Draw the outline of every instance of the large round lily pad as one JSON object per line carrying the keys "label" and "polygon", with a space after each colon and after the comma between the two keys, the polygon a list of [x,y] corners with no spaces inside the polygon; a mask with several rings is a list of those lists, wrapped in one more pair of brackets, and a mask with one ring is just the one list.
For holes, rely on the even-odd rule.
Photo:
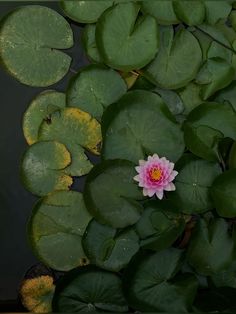
{"label": "large round lily pad", "polygon": [[60,50],[69,48],[73,46],[73,34],[70,25],[63,17],[53,10],[49,8],[36,5],[17,8],[9,14],[1,21],[0,28],[0,57],[1,61],[9,73],[22,83],[32,86],[38,86],[43,87],[51,85],[62,79],[69,69],[72,58]]}
{"label": "large round lily pad", "polygon": [[116,69],[128,71],[141,68],[148,64],[155,56],[158,49],[159,38],[158,26],[155,19],[152,16],[146,15],[139,17],[140,5],[132,2],[118,4],[106,10],[98,21],[96,28],[96,39],[98,49],[104,62],[108,65]]}
{"label": "large round lily pad", "polygon": [[218,218],[210,221],[209,223],[205,222],[203,219],[199,220],[192,236],[190,242],[187,253],[188,262],[194,267],[197,272],[203,275],[207,276],[216,274],[221,271],[227,269],[229,265],[234,259],[234,244],[232,239],[229,234],[228,229],[227,222],[222,219]]}
{"label": "large round lily pad", "polygon": [[65,275],[57,285],[53,301],[53,308],[54,312],[67,312],[71,313],[84,312],[111,312],[115,313],[120,312],[128,312],[128,307],[122,291],[122,283],[120,278],[115,274],[91,266],[88,266],[73,270]]}
{"label": "large round lily pad", "polygon": [[119,271],[127,265],[132,257],[139,249],[139,237],[133,229],[129,229],[122,231],[113,228],[109,226],[100,224],[93,219],[89,224],[87,228],[83,237],[83,246],[86,253],[91,263],[96,265],[102,268],[113,271]]}
{"label": "large round lily pad", "polygon": [[183,135],[179,125],[159,96],[153,93],[145,91],[132,91],[123,96],[117,104],[108,108],[104,115],[102,123],[103,129],[103,137],[104,139],[102,155],[104,159],[113,159],[118,158],[130,160],[136,163],[141,159],[145,159],[149,155],[156,153],[160,156],[164,156],[174,162],[180,158],[184,150],[184,146]]}
{"label": "large round lily pad", "polygon": [[71,81],[69,86],[67,90],[67,105],[73,107],[77,107],[82,110],[87,112],[100,121],[104,109],[109,105],[117,101],[120,97],[124,95],[127,90],[127,86],[125,82],[121,76],[115,71],[107,68],[100,65],[90,65],[79,72]]}
{"label": "large round lily pad", "polygon": [[71,155],[72,161],[70,165],[66,170],[67,173],[73,176],[80,176],[88,173],[92,166],[91,162],[88,159],[84,152],[84,148],[95,154],[99,154],[99,147],[101,140],[101,135],[100,124],[87,113],[76,108],[65,108],[60,111],[54,112],[51,116],[50,122],[44,121],[41,125],[39,132],[39,140],[55,140],[64,144],[68,149]]}
{"label": "large round lily pad", "polygon": [[162,313],[167,312],[171,313],[176,312],[180,313],[184,312],[188,312],[195,296],[197,288],[197,280],[193,275],[187,274],[177,277],[175,276],[181,266],[182,258],[182,253],[179,249],[170,248],[153,254],[139,254],[132,260],[128,267],[124,277],[125,285],[125,293],[130,306],[142,312],[158,312]]}
{"label": "large round lily pad", "polygon": [[202,58],[202,54],[200,46],[197,39],[188,31],[184,29],[179,30],[174,36],[174,31],[172,26],[163,26],[160,30],[160,48],[154,60],[147,66],[146,71],[160,87],[168,89],[176,89],[184,86],[195,78],[201,64]]}
{"label": "large round lily pad", "polygon": [[72,178],[65,173],[65,169],[71,162],[71,156],[69,152],[63,144],[53,141],[46,141],[44,142],[38,142],[29,147],[24,155],[22,162],[21,169],[21,175],[22,181],[26,189],[32,193],[39,196],[43,196],[55,190],[68,190],[72,183]]}
{"label": "large round lily pad", "polygon": [[95,219],[112,227],[117,228],[124,228],[137,222],[140,217],[142,206],[137,201],[143,198],[142,193],[138,186],[133,179],[136,173],[135,169],[135,165],[131,162],[123,160],[116,160],[112,161],[106,161],[94,167],[87,177],[84,194],[86,207],[95,218]]}
{"label": "large round lily pad", "polygon": [[44,119],[45,120],[50,121],[50,117],[52,113],[66,106],[65,94],[57,91],[49,90],[51,91],[46,91],[41,93],[33,99],[26,111],[23,118],[23,132],[28,144],[31,145],[38,141],[38,136],[39,128]]}
{"label": "large round lily pad", "polygon": [[100,1],[94,0],[85,1],[77,0],[64,0],[66,1],[61,1],[61,6],[64,12],[68,17],[77,22],[84,23],[93,23],[97,21],[100,16],[105,10],[111,6],[112,6],[114,1],[110,0],[98,0]]}
{"label": "large round lily pad", "polygon": [[38,202],[33,210],[29,224],[29,235],[33,250],[38,258],[48,266],[54,269],[62,271],[67,271],[78,266],[81,266],[88,261],[81,245],[82,236],[91,217],[84,204],[82,194],[74,191],[57,191],[42,199]]}
{"label": "large round lily pad", "polygon": [[187,214],[204,212],[210,210],[214,207],[210,195],[210,189],[212,184],[215,179],[221,172],[220,166],[216,163],[209,162],[204,160],[189,160],[184,162],[180,169],[175,181],[176,190],[168,195],[168,196],[181,211]]}

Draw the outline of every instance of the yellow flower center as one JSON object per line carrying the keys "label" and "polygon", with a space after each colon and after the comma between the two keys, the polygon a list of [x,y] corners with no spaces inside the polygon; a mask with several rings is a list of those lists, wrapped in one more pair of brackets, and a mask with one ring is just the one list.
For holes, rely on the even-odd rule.
{"label": "yellow flower center", "polygon": [[150,176],[153,181],[157,181],[160,180],[160,179],[162,175],[162,170],[158,168],[153,168],[150,172]]}

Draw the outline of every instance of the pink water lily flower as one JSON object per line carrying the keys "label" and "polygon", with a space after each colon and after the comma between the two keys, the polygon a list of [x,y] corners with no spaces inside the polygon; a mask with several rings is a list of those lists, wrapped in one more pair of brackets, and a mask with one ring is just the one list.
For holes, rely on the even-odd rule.
{"label": "pink water lily flower", "polygon": [[152,155],[154,156],[149,156],[146,162],[145,160],[139,160],[139,166],[135,167],[135,168],[138,173],[134,178],[135,181],[139,182],[139,186],[143,188],[143,195],[151,197],[156,194],[157,197],[161,200],[163,197],[165,191],[175,191],[175,186],[172,181],[174,180],[178,173],[178,172],[174,170],[174,163],[171,162],[164,157],[160,158],[157,154]]}

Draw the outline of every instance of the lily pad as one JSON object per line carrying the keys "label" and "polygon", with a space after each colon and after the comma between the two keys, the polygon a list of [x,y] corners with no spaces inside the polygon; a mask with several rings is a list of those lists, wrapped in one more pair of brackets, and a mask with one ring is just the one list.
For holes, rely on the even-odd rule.
{"label": "lily pad", "polygon": [[121,70],[128,71],[141,68],[147,65],[155,56],[158,49],[159,40],[159,36],[158,26],[155,19],[152,16],[146,15],[139,17],[140,5],[136,3],[128,2],[119,4],[106,10],[98,21],[96,28],[96,41],[99,52],[101,55],[104,62],[108,65],[116,69]]}
{"label": "lily pad", "polygon": [[144,13],[147,13],[155,17],[155,18],[159,24],[166,25],[178,24],[180,22],[177,17],[174,10],[173,5],[173,1],[153,0],[155,1],[142,1],[142,9]]}
{"label": "lily pad", "polygon": [[84,29],[82,38],[83,46],[88,57],[92,62],[98,63],[102,63],[102,61],[101,57],[97,48],[95,35],[96,29],[96,25],[94,24],[87,24]]}
{"label": "lily pad", "polygon": [[202,1],[190,0],[176,0],[178,1],[173,1],[174,10],[179,19],[186,24],[191,26],[192,25],[199,25],[199,24],[203,23],[205,16],[205,7],[203,2]]}
{"label": "lily pad", "polygon": [[158,86],[168,89],[176,89],[184,86],[195,78],[201,64],[202,58],[202,54],[200,46],[196,38],[188,31],[184,29],[179,30],[174,36],[174,31],[172,26],[162,26],[160,32],[160,48],[154,60],[146,68],[147,73],[151,76]]}
{"label": "lily pad", "polygon": [[125,273],[124,279],[125,283],[125,293],[130,306],[142,312],[182,312],[188,312],[195,296],[198,284],[196,279],[192,274],[187,274],[177,277],[175,276],[181,266],[182,258],[182,251],[172,248],[152,254],[145,253],[137,255],[131,262]]}
{"label": "lily pad", "polygon": [[90,266],[86,266],[78,269],[73,270],[65,275],[58,283],[53,300],[53,308],[54,312],[71,312],[69,313],[98,311],[105,312],[128,312],[128,307],[125,299],[123,295],[121,279],[116,274]]}
{"label": "lily pad", "polygon": [[66,101],[64,93],[57,92],[57,91],[50,90],[41,93],[33,99],[26,111],[23,118],[23,127],[24,135],[28,144],[31,145],[38,141],[38,134],[41,123],[45,120],[49,121],[52,113],[66,106]]}
{"label": "lily pad", "polygon": [[146,249],[150,249],[155,251],[159,251],[163,249],[167,248],[173,244],[181,234],[184,230],[185,226],[185,222],[183,216],[175,210],[175,206],[171,211],[171,204],[164,201],[160,202],[156,201],[151,201],[145,204],[145,209],[140,219],[135,226],[135,228],[141,240],[140,246]]}
{"label": "lily pad", "polygon": [[235,193],[236,183],[236,169],[233,169],[226,171],[219,176],[217,177],[212,186],[211,191],[211,195],[214,202],[215,207],[217,211],[220,216],[225,217],[232,218],[236,216],[236,197]]}
{"label": "lily pad", "polygon": [[86,181],[84,195],[86,207],[95,218],[95,219],[101,223],[106,224],[114,228],[123,228],[136,223],[140,217],[142,206],[136,201],[144,199],[143,198],[141,191],[133,179],[136,173],[135,169],[135,165],[131,162],[123,160],[115,160],[111,161],[107,161],[95,166],[89,174]]}
{"label": "lily pad", "polygon": [[226,19],[229,15],[232,9],[231,1],[227,0],[221,1],[213,0],[204,0],[204,2],[206,10],[206,22],[210,24],[215,24],[221,19]]}
{"label": "lily pad", "polygon": [[94,154],[99,154],[99,147],[101,140],[101,135],[100,124],[87,113],[76,108],[65,108],[60,111],[54,112],[51,116],[50,123],[44,121],[41,125],[39,132],[39,140],[55,140],[64,144],[68,149],[71,155],[72,162],[66,170],[65,168],[66,173],[75,176],[80,176],[88,173],[92,167],[92,165],[85,154],[83,149],[86,149]]}
{"label": "lily pad", "polygon": [[200,213],[204,212],[213,208],[213,204],[211,200],[210,193],[210,188],[214,180],[221,172],[220,166],[216,163],[209,162],[204,160],[190,160],[183,164],[181,168],[179,169],[179,173],[175,181],[176,191],[169,193],[168,197],[170,198],[183,213],[189,214],[196,213]]}
{"label": "lily pad", "polygon": [[61,6],[61,7],[66,15],[73,20],[80,23],[92,23],[96,22],[102,13],[108,8],[113,5],[114,1],[108,0],[98,0],[100,1],[94,0],[87,1],[75,0],[66,0],[60,2]]}
{"label": "lily pad", "polygon": [[53,10],[47,7],[35,5],[31,6],[19,7],[6,16],[1,22],[0,27],[0,58],[2,63],[10,74],[22,83],[32,86],[44,87],[54,84],[63,78],[69,69],[72,58],[60,50],[69,48],[73,46],[73,34],[70,25],[63,17]]}
{"label": "lily pad", "polygon": [[153,93],[146,91],[131,91],[121,98],[117,104],[108,108],[103,117],[102,123],[103,129],[103,139],[104,139],[102,155],[103,159],[115,159],[117,158],[130,160],[136,163],[141,159],[145,159],[149,155],[156,153],[160,156],[164,156],[174,162],[180,158],[184,150],[184,146],[183,135],[179,125],[159,96]]}
{"label": "lily pad", "polygon": [[230,85],[225,88],[217,93],[216,96],[215,101],[222,103],[227,102],[231,104],[235,111],[236,111],[236,81],[233,81]]}
{"label": "lily pad", "polygon": [[47,141],[43,142],[38,142],[29,147],[23,157],[21,168],[21,175],[22,181],[26,189],[32,193],[39,196],[43,196],[55,190],[68,190],[73,182],[72,178],[65,173],[65,169],[71,162],[71,157],[69,152],[63,144],[53,141]]}
{"label": "lily pad", "polygon": [[189,83],[186,87],[178,91],[178,93],[183,103],[185,109],[184,110],[184,114],[188,114],[190,112],[204,101],[201,98],[200,93],[201,87],[198,85],[193,83]]}
{"label": "lily pad", "polygon": [[89,66],[81,70],[71,81],[69,86],[67,90],[67,105],[73,107],[77,107],[82,110],[87,112],[91,115],[98,120],[100,120],[104,109],[109,105],[115,102],[125,94],[127,90],[127,86],[125,82],[121,76],[115,71],[107,68],[100,65],[89,65]]}
{"label": "lily pad", "polygon": [[106,225],[101,225],[93,219],[89,224],[87,228],[83,237],[83,246],[86,253],[91,263],[96,265],[102,268],[112,271],[119,271],[127,265],[134,254],[136,254],[139,249],[139,237],[133,229],[127,229],[121,231],[110,227]]}
{"label": "lily pad", "polygon": [[62,271],[67,271],[78,266],[81,266],[88,261],[83,250],[81,241],[84,232],[91,217],[84,204],[82,194],[74,191],[57,191],[40,200],[36,205],[33,210],[29,224],[29,235],[32,247],[36,256],[48,266],[54,269]]}
{"label": "lily pad", "polygon": [[234,257],[234,245],[233,241],[228,232],[228,226],[226,221],[220,218],[217,218],[207,223],[202,219],[199,220],[195,228],[191,238],[187,253],[187,257],[188,261],[193,268],[200,274],[207,276],[216,274],[221,271],[228,268],[229,264],[233,261]]}

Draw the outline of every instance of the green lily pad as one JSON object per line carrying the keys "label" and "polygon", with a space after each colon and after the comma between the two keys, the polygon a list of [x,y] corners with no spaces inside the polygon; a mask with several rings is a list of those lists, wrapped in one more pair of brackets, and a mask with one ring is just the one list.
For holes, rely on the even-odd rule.
{"label": "green lily pad", "polygon": [[22,83],[32,86],[44,87],[54,84],[63,78],[69,69],[72,58],[60,50],[69,48],[73,46],[73,34],[69,24],[60,14],[49,8],[35,5],[31,6],[19,7],[6,16],[1,22],[0,27],[0,59],[4,66],[10,74]]}
{"label": "green lily pad", "polygon": [[73,20],[80,23],[92,23],[96,22],[102,13],[108,8],[113,5],[114,1],[108,0],[98,0],[100,1],[94,0],[87,1],[75,0],[67,0],[59,2],[61,3],[61,7],[66,15]]}
{"label": "green lily pad", "polygon": [[55,190],[68,190],[73,182],[72,178],[65,173],[65,169],[71,162],[71,157],[69,152],[63,144],[53,141],[47,141],[43,142],[38,142],[29,147],[23,157],[21,168],[21,175],[22,181],[26,189],[32,193],[39,196],[43,196]]}
{"label": "green lily pad", "polygon": [[152,254],[139,254],[132,260],[128,267],[124,277],[124,283],[125,293],[130,306],[142,312],[179,312],[177,313],[187,312],[190,308],[196,293],[197,287],[197,279],[191,274],[187,274],[177,277],[175,276],[181,266],[182,258],[182,251],[172,248]]}
{"label": "green lily pad", "polygon": [[136,163],[141,159],[145,159],[149,155],[156,153],[160,156],[164,156],[174,162],[180,158],[184,150],[184,144],[182,132],[179,125],[159,96],[153,93],[146,91],[131,91],[121,98],[117,104],[108,108],[103,117],[102,125],[103,127],[103,139],[104,139],[102,155],[103,159],[115,159],[117,158],[130,160]]}
{"label": "green lily pad", "polygon": [[153,91],[160,95],[163,100],[167,105],[170,111],[173,115],[177,115],[183,113],[184,109],[185,109],[182,101],[180,97],[176,92],[171,90],[167,90],[156,87]]}
{"label": "green lily pad", "polygon": [[172,200],[181,211],[187,214],[197,213],[201,213],[213,208],[213,204],[211,200],[210,193],[210,188],[214,180],[221,172],[220,166],[216,163],[209,162],[204,160],[190,160],[183,164],[180,169],[178,175],[175,180],[176,191],[169,193],[168,197]]}
{"label": "green lily pad", "polygon": [[81,241],[84,232],[91,217],[84,204],[82,194],[74,191],[57,191],[41,199],[36,205],[33,210],[29,224],[29,235],[32,247],[36,256],[44,263],[51,268],[62,271],[67,271],[78,266],[82,266],[87,260],[86,256],[83,250]]}
{"label": "green lily pad", "polygon": [[225,88],[217,93],[216,96],[215,101],[222,103],[227,102],[231,104],[235,111],[236,109],[236,81],[233,81],[230,85]]}
{"label": "green lily pad", "polygon": [[183,22],[188,25],[198,25],[202,23],[203,23],[205,16],[205,7],[203,2],[202,1],[190,0],[180,0],[176,1],[173,1],[174,10],[178,18]]}
{"label": "green lily pad", "polygon": [[89,224],[87,228],[83,237],[83,246],[86,253],[91,263],[96,265],[102,268],[112,271],[119,271],[127,265],[134,254],[136,254],[139,249],[139,237],[133,229],[127,229],[122,231],[109,227],[110,226],[100,224],[93,219]]}
{"label": "green lily pad", "polygon": [[83,33],[82,40],[84,49],[89,59],[93,62],[98,63],[102,63],[102,61],[101,57],[97,48],[95,35],[96,29],[96,25],[94,24],[89,24],[85,26]]}
{"label": "green lily pad", "polygon": [[204,2],[206,10],[206,22],[209,24],[215,24],[221,19],[226,19],[229,15],[232,9],[231,1],[226,0],[222,1],[212,0],[204,0]]}
{"label": "green lily pad", "polygon": [[160,49],[155,58],[146,68],[147,73],[151,76],[158,86],[168,89],[176,89],[184,86],[195,78],[201,64],[202,58],[202,54],[200,46],[196,38],[188,31],[184,29],[179,30],[174,36],[174,31],[172,26],[163,26],[161,29]]}
{"label": "green lily pad", "polygon": [[96,27],[96,41],[99,52],[101,55],[104,62],[108,65],[119,70],[128,71],[141,68],[147,65],[155,56],[158,49],[159,40],[159,36],[158,26],[155,20],[152,16],[146,15],[139,17],[138,16],[140,9],[140,5],[136,3],[128,2],[119,4],[106,10],[99,20]]}
{"label": "green lily pad", "polygon": [[86,266],[78,269],[73,270],[65,275],[57,285],[53,301],[53,308],[54,312],[68,312],[72,313],[81,312],[98,312],[96,311],[105,312],[111,312],[115,313],[120,312],[128,312],[128,307],[125,299],[123,295],[121,279],[116,274],[90,266]]}
{"label": "green lily pad", "polygon": [[225,270],[221,272],[216,273],[215,275],[211,276],[211,280],[216,287],[229,287],[236,288],[236,264],[234,260],[231,265]]}
{"label": "green lily pad", "polygon": [[190,112],[199,105],[203,102],[200,95],[201,87],[198,85],[193,83],[189,83],[187,86],[182,89],[178,91],[178,93],[183,103],[185,109],[184,110],[184,114],[188,114]]}
{"label": "green lily pad", "polygon": [[185,142],[188,149],[194,154],[200,157],[210,161],[215,161],[219,160],[218,145],[219,141],[224,137],[228,137],[236,140],[236,116],[235,112],[232,107],[228,104],[222,104],[211,102],[213,103],[207,102],[209,103],[203,103],[193,110],[188,116],[185,124],[184,129]]}
{"label": "green lily pad", "polygon": [[228,232],[228,226],[226,221],[220,218],[216,218],[218,219],[211,220],[208,224],[202,219],[199,220],[197,224],[191,237],[190,242],[187,253],[187,257],[188,261],[193,268],[200,274],[207,276],[216,274],[221,271],[227,268],[234,258],[234,245],[233,241]]}
{"label": "green lily pad", "polygon": [[124,228],[137,222],[140,217],[142,206],[136,201],[144,199],[143,198],[141,191],[133,179],[136,173],[135,169],[135,165],[131,162],[123,160],[115,160],[111,161],[107,161],[95,166],[89,174],[86,181],[84,193],[85,203],[87,208],[97,221],[101,223],[106,224],[114,228]]}
{"label": "green lily pad", "polygon": [[24,135],[28,144],[31,145],[38,141],[38,134],[41,123],[45,120],[50,121],[50,115],[54,112],[66,106],[66,101],[64,93],[57,92],[57,91],[50,90],[41,93],[33,99],[26,111],[23,118],[23,129]]}
{"label": "green lily pad", "polygon": [[143,12],[151,15],[154,16],[158,23],[158,24],[167,25],[177,24],[180,22],[177,17],[174,11],[173,5],[173,1],[153,0],[155,1],[142,1],[142,10]]}
{"label": "green lily pad", "polygon": [[232,169],[223,173],[219,176],[217,177],[212,186],[211,190],[211,194],[215,207],[217,211],[220,216],[225,217],[232,218],[236,216],[236,197],[235,193],[236,183],[236,169]]}
{"label": "green lily pad", "polygon": [[71,81],[69,86],[67,90],[67,105],[73,107],[77,107],[82,110],[87,112],[91,115],[98,120],[100,120],[103,113],[103,110],[111,104],[115,102],[125,94],[127,90],[127,86],[125,82],[121,76],[115,71],[107,68],[100,65],[89,65],[89,66],[81,70]]}
{"label": "green lily pad", "polygon": [[50,123],[44,121],[41,125],[39,132],[39,140],[55,140],[64,144],[68,149],[71,155],[72,162],[66,170],[65,168],[65,172],[73,176],[80,176],[88,173],[92,167],[92,165],[85,154],[83,149],[86,149],[95,154],[99,154],[99,147],[101,140],[101,135],[100,124],[87,113],[82,111],[77,108],[66,108],[56,112],[51,115]]}
{"label": "green lily pad", "polygon": [[167,248],[173,244],[181,234],[184,230],[185,226],[185,222],[182,215],[176,211],[172,210],[170,204],[163,201],[160,202],[156,201],[151,201],[145,204],[145,209],[140,219],[135,226],[135,228],[141,240],[141,246],[145,249],[149,249],[157,251]]}
{"label": "green lily pad", "polygon": [[225,60],[215,57],[217,58],[208,59],[204,64],[198,74],[196,78],[196,83],[202,85],[202,90],[201,95],[203,99],[203,100],[207,100],[208,98],[214,94],[219,90],[222,89],[230,84],[234,78],[235,74],[235,71],[233,67]]}

